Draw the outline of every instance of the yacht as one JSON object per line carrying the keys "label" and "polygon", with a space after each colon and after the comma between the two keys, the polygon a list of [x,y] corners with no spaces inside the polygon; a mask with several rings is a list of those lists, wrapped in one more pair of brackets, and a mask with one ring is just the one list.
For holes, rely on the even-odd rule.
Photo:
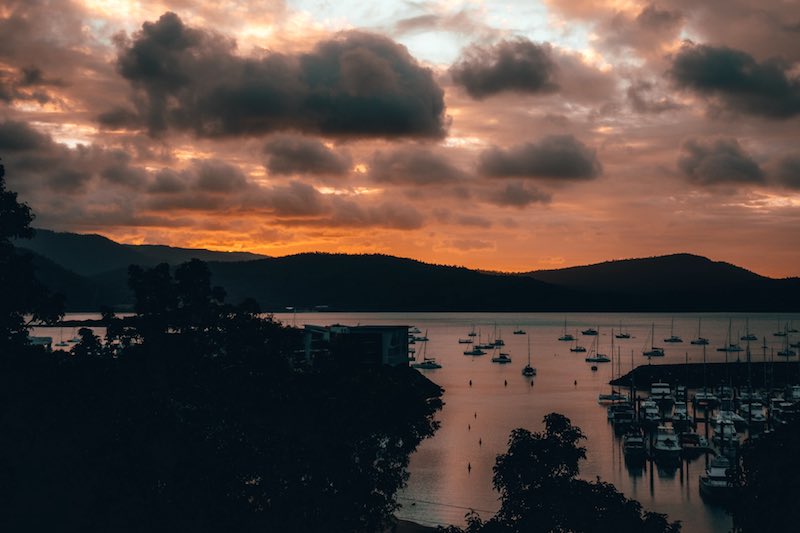
{"label": "yacht", "polygon": [[473,343],[473,339],[471,338],[459,338],[458,340],[459,344],[471,344]]}
{"label": "yacht", "polygon": [[653,444],[653,454],[656,460],[673,461],[679,460],[682,449],[672,427],[664,426],[658,426],[655,440]]}
{"label": "yacht", "polygon": [[657,382],[652,384],[651,383],[650,398],[660,406],[669,407],[674,403],[674,399],[669,383]]}
{"label": "yacht", "polygon": [[643,459],[646,454],[646,442],[642,433],[638,430],[627,432],[623,437],[623,450],[626,458],[633,459]]}
{"label": "yacht", "polygon": [[615,337],[618,339],[630,339],[631,337],[630,333],[626,331],[624,333],[620,322],[620,328],[618,332],[616,333]]}
{"label": "yacht", "polygon": [[697,407],[705,407],[711,409],[719,404],[719,398],[710,391],[706,390],[699,390],[694,394],[693,401]]}
{"label": "yacht", "polygon": [[734,424],[732,420],[722,418],[717,423],[714,428],[714,432],[712,438],[713,442],[722,449],[732,449],[738,447],[739,443],[738,435]]}
{"label": "yacht", "polygon": [[680,445],[683,453],[686,456],[695,456],[708,450],[709,446],[707,439],[703,436],[694,431],[686,431],[679,434],[678,439]]}
{"label": "yacht", "polygon": [[591,328],[585,329],[587,330],[582,330],[582,335],[591,336],[597,336],[598,334],[598,330],[590,327]]}
{"label": "yacht", "polygon": [[738,412],[741,417],[745,419],[749,427],[763,427],[766,423],[763,404],[754,400],[749,403],[743,403],[739,408]]}
{"label": "yacht", "polygon": [[526,333],[526,331],[521,328],[519,328],[513,331],[514,336],[515,335],[525,335]]}
{"label": "yacht", "polygon": [[694,420],[688,411],[687,404],[683,401],[675,401],[674,408],[672,416],[673,426],[677,428],[685,428],[693,426]]}
{"label": "yacht", "polygon": [[463,352],[464,355],[473,356],[479,356],[484,355],[487,353],[475,345],[472,349]]}
{"label": "yacht", "polygon": [[418,327],[414,326],[413,326],[408,330],[409,334],[417,334],[421,333],[421,332]]}
{"label": "yacht", "polygon": [[729,460],[723,456],[717,456],[712,459],[710,464],[703,475],[699,476],[699,489],[701,496],[716,501],[724,501],[728,500],[733,496],[735,487],[734,475]]}
{"label": "yacht", "polygon": [[641,405],[640,415],[644,423],[654,426],[660,424],[661,420],[661,416],[659,408],[655,401],[651,400],[644,400]]}
{"label": "yacht", "polygon": [[499,355],[491,357],[491,361],[494,363],[497,363],[504,364],[513,362],[509,354],[501,352]]}

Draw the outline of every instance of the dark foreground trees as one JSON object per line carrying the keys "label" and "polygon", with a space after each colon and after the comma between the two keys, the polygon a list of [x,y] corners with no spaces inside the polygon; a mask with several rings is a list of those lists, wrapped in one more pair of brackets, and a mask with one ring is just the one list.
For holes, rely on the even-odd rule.
{"label": "dark foreground trees", "polygon": [[[595,532],[606,531],[618,533],[674,533],[680,530],[679,522],[669,523],[665,515],[643,511],[639,502],[627,498],[610,483],[588,482],[577,478],[580,460],[585,458],[585,448],[579,445],[584,436],[579,428],[572,426],[569,419],[553,412],[544,418],[545,432],[533,433],[524,429],[517,429],[512,432],[507,453],[498,456],[494,470],[493,486],[501,495],[501,508],[495,516],[484,523],[477,515],[468,516],[467,533],[504,533]],[[451,527],[447,533],[460,533],[460,529]]]}
{"label": "dark foreground trees", "polygon": [[421,440],[434,432],[433,414],[440,406],[441,389],[410,368],[344,367],[331,360],[323,366],[297,366],[294,355],[301,344],[298,331],[261,316],[253,302],[226,305],[224,292],[212,286],[207,266],[195,260],[173,270],[165,264],[149,270],[131,268],[130,283],[137,300],[135,317],[123,320],[103,312],[110,344],[102,344],[89,328],[80,330],[81,341],[69,352],[49,352],[26,344],[25,318],[33,313],[43,317],[40,293],[6,288],[13,283],[38,290],[29,263],[19,260],[10,238],[27,236],[31,214],[0,182],[0,281],[3,285],[0,350],[0,531],[121,532],[382,532],[396,506],[394,496],[405,480],[408,457]]}
{"label": "dark foreground trees", "polygon": [[755,533],[765,531],[796,531],[800,525],[800,447],[800,418],[789,424],[780,426],[774,431],[747,441],[742,451],[742,464],[739,494],[731,508],[736,530],[745,533]]}

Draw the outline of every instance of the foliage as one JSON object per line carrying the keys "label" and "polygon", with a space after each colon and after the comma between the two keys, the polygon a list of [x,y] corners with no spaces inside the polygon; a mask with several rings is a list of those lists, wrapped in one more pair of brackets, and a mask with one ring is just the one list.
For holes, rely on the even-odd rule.
{"label": "foliage", "polygon": [[4,421],[0,442],[0,529],[9,531],[58,529],[65,531],[191,531],[198,532],[325,531],[370,532],[383,530],[396,506],[394,496],[405,481],[408,456],[436,427],[432,415],[440,406],[441,390],[411,368],[345,367],[332,362],[321,368],[296,367],[291,356],[300,345],[299,332],[260,315],[252,301],[238,306],[226,304],[222,292],[212,287],[206,265],[193,261],[172,271],[166,264],[147,270],[132,267],[129,280],[137,298],[136,317],[120,319],[105,309],[102,319],[109,333],[105,347],[86,327],[71,354],[20,358],[0,374],[0,419]]}
{"label": "foliage", "polygon": [[52,295],[35,277],[30,257],[16,249],[12,241],[19,238],[28,239],[33,236],[33,230],[30,226],[33,219],[33,214],[28,206],[19,202],[16,193],[9,191],[5,188],[5,169],[0,163],[0,285],[3,289],[3,295],[0,299],[0,350],[22,345],[27,343],[28,326],[35,321],[52,321],[61,316],[63,306],[60,298]]}
{"label": "foliage", "polygon": [[[569,419],[557,413],[552,413],[544,417],[545,432],[534,433],[524,429],[512,430],[507,453],[497,456],[493,481],[495,488],[501,494],[501,508],[495,516],[484,523],[475,513],[469,515],[466,533],[555,532],[579,532],[612,531],[622,533],[676,533],[681,529],[678,523],[669,523],[664,515],[642,511],[641,503],[627,498],[611,484],[599,481],[593,482],[577,479],[580,460],[586,457],[586,449],[578,444],[586,438],[579,428],[572,425]],[[447,533],[459,533],[459,529],[450,527]]]}
{"label": "foliage", "polygon": [[748,440],[742,450],[742,467],[740,477],[740,491],[735,503],[731,506],[737,531],[745,533],[768,531],[795,531],[800,521],[800,507],[797,503],[800,492],[800,478],[797,474],[800,470],[800,418],[788,424],[778,427],[775,431]]}

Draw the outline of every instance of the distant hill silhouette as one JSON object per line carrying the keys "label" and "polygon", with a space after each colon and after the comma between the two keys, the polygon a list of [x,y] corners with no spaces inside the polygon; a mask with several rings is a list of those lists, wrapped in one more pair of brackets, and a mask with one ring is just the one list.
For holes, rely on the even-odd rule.
{"label": "distant hill silhouette", "polygon": [[665,256],[611,261],[591,265],[552,270],[543,270],[530,272],[522,275],[560,286],[614,301],[630,309],[649,310],[705,310],[714,311],[791,310],[800,308],[800,278],[774,279],[765,277],[729,263],[713,261],[705,257],[689,254],[674,254]]}
{"label": "distant hill silhouette", "polygon": [[179,264],[195,258],[205,261],[244,261],[266,257],[248,252],[219,252],[202,249],[179,248],[160,245],[135,245],[121,244],[100,235],[59,232],[43,229],[37,229],[33,239],[16,241],[15,245],[33,251],[75,273],[84,276],[92,276],[105,272],[118,269],[125,269],[132,264],[151,266],[164,262],[172,264]]}
{"label": "distant hill silhouette", "polygon": [[530,277],[553,284],[580,289],[611,291],[638,291],[695,290],[761,281],[769,279],[729,263],[713,261],[707,258],[690,254],[675,254],[656,257],[610,261],[590,265],[551,270],[540,270],[527,273]]}
{"label": "distant hill silhouette", "polygon": [[123,309],[133,304],[127,285],[128,264],[151,266],[163,261],[175,265],[194,257],[207,261],[215,284],[225,288],[232,303],[252,296],[265,310],[280,311],[288,307],[357,311],[782,311],[800,310],[800,279],[771,279],[730,264],[688,254],[615,261],[579,267],[516,274],[486,273],[459,267],[436,265],[384,255],[358,255],[311,253],[269,259],[246,253],[228,253],[157,246],[123,245],[96,235],[79,235],[37,230],[37,239],[18,243],[35,251],[39,277],[46,285],[66,295],[68,310],[96,309],[103,304]]}

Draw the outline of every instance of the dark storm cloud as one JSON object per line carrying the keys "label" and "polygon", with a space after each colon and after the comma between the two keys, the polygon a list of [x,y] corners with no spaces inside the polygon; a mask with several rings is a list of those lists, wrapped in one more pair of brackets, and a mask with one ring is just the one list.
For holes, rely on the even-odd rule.
{"label": "dark storm cloud", "polygon": [[373,181],[383,183],[421,185],[432,185],[458,182],[467,179],[466,173],[456,167],[443,156],[423,148],[404,148],[389,152],[376,152],[373,156],[370,166],[369,176]]}
{"label": "dark storm cloud", "polygon": [[493,192],[489,196],[489,201],[496,205],[507,207],[523,208],[533,203],[548,203],[551,199],[550,195],[535,188],[527,187],[522,183],[510,183],[501,189]]}
{"label": "dark storm cloud", "polygon": [[793,189],[800,190],[800,156],[796,155],[782,157],[778,163],[776,176],[780,184],[786,187]]}
{"label": "dark storm cloud", "polygon": [[239,168],[222,161],[210,160],[203,160],[195,163],[192,170],[195,175],[195,185],[197,190],[204,192],[213,193],[228,194],[244,190],[249,186],[245,176]]}
{"label": "dark storm cloud", "polygon": [[680,87],[692,90],[707,96],[717,97],[725,107],[731,110],[776,119],[784,119],[800,114],[800,78],[792,73],[790,65],[778,59],[774,59],[758,62],[747,53],[729,48],[704,45],[685,44],[674,58],[670,73],[671,77]]}
{"label": "dark storm cloud", "polygon": [[505,91],[513,91],[529,93],[551,93],[558,90],[558,85],[555,80],[557,65],[552,56],[552,50],[549,44],[540,45],[523,38],[503,41],[491,47],[472,46],[466,49],[459,61],[451,67],[450,72],[455,82],[464,87],[473,98],[480,99]]}
{"label": "dark storm cloud", "polygon": [[759,184],[764,182],[764,174],[758,163],[751,158],[741,147],[736,139],[728,138],[711,140],[688,139],[682,146],[678,166],[682,172],[694,183],[701,185],[732,184]]}
{"label": "dark storm cloud", "polygon": [[188,186],[186,180],[182,178],[179,173],[171,169],[163,169],[155,173],[154,177],[148,188],[148,192],[155,194],[174,194],[182,192],[186,190]]}
{"label": "dark storm cloud", "polygon": [[376,204],[372,202],[362,203],[349,199],[334,198],[332,202],[333,213],[329,219],[325,221],[326,225],[348,227],[381,227],[391,229],[401,229],[405,230],[418,229],[424,225],[425,217],[413,206],[392,201]]}
{"label": "dark storm cloud", "polygon": [[494,177],[516,177],[549,178],[561,181],[573,181],[593,179],[601,173],[602,167],[594,151],[570,135],[554,135],[545,137],[536,143],[527,143],[505,150],[495,147],[482,153],[479,162],[479,170],[481,174]]}
{"label": "dark storm cloud", "polygon": [[5,154],[12,151],[21,151],[41,149],[49,146],[52,142],[49,137],[39,132],[24,122],[9,120],[4,122],[0,122],[0,154]]}
{"label": "dark storm cloud", "polygon": [[264,151],[268,158],[266,166],[270,173],[288,175],[296,174],[342,176],[348,173],[352,165],[352,161],[349,155],[335,152],[316,139],[294,136],[278,136],[267,141],[264,147]]}
{"label": "dark storm cloud", "polygon": [[132,157],[126,152],[119,150],[112,150],[109,154],[110,163],[100,171],[100,175],[106,180],[111,183],[125,186],[132,189],[137,189],[146,185],[149,179],[148,172],[142,168],[131,166]]}
{"label": "dark storm cloud", "polygon": [[[341,33],[337,38],[321,42],[310,52],[296,55],[269,53],[261,57],[246,58],[235,55],[235,43],[214,33],[186,26],[175,13],[166,13],[156,22],[146,22],[132,40],[119,39],[118,70],[135,88],[134,104],[152,134],[159,134],[169,127],[194,131],[199,136],[255,135],[284,130],[345,137],[442,137],[445,132],[443,91],[435,82],[431,71],[420,66],[404,47],[383,36],[353,31]],[[104,119],[120,118],[112,113]]]}

